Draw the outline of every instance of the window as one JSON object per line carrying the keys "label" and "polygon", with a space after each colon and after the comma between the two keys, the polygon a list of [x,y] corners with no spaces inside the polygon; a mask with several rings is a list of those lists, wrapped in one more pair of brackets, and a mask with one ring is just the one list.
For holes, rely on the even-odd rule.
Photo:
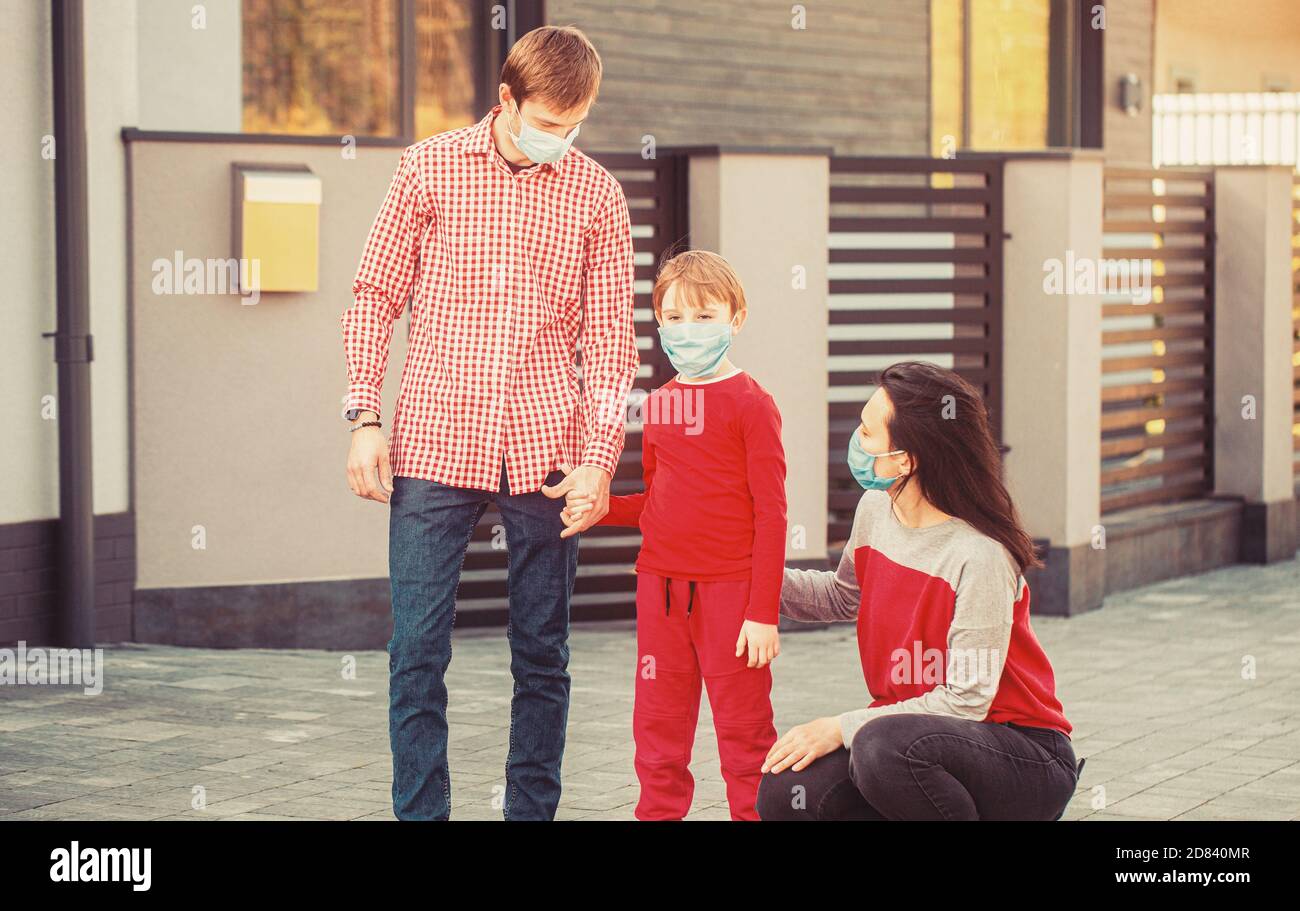
{"label": "window", "polygon": [[390,135],[401,134],[398,50],[398,0],[242,0],[243,131],[256,133]]}
{"label": "window", "polygon": [[1100,90],[1100,33],[1082,17],[1090,15],[1092,6],[1075,0],[931,0],[931,145],[934,156],[951,156],[957,149],[1002,150],[1035,149],[1058,145],[1100,145],[1099,107],[1089,99]]}
{"label": "window", "polygon": [[477,0],[242,0],[242,128],[245,132],[320,135],[400,136],[417,139],[475,122],[496,101],[498,75],[508,47],[520,35],[544,22],[541,0],[511,0],[497,4]]}
{"label": "window", "polygon": [[480,98],[487,80],[499,74],[501,62],[496,43],[488,40],[492,22],[484,20],[490,13],[489,5],[471,0],[420,0],[417,10],[416,29],[416,89],[414,137],[418,139],[476,121],[496,99],[495,89],[487,98]]}

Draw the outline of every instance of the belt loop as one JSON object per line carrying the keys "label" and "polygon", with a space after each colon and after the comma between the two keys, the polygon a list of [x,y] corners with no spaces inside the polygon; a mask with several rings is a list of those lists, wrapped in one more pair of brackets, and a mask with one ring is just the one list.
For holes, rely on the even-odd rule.
{"label": "belt loop", "polygon": [[696,582],[692,579],[689,583],[689,593],[687,610],[686,614],[689,619],[693,603],[693,599],[695,591]]}
{"label": "belt loop", "polygon": [[665,576],[665,616],[668,616],[670,611],[671,578]]}

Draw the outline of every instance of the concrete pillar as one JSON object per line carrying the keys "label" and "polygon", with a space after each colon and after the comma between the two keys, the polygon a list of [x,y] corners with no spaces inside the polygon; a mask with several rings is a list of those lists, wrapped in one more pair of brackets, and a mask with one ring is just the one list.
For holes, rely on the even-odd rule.
{"label": "concrete pillar", "polygon": [[774,396],[782,415],[787,471],[788,520],[787,559],[789,564],[825,567],[827,518],[828,352],[827,274],[829,184],[828,149],[790,149],[774,150],[708,147],[690,149],[689,186],[690,247],[718,252],[736,269],[743,283],[750,312],[743,330],[734,342],[731,358]]}
{"label": "concrete pillar", "polygon": [[1215,493],[1243,498],[1240,560],[1254,563],[1291,559],[1297,548],[1291,429],[1293,421],[1291,223],[1292,169],[1278,165],[1215,168],[1215,283],[1214,380],[1215,416],[1214,461]]}
{"label": "concrete pillar", "polygon": [[[1103,160],[1096,150],[1054,150],[1005,156],[1004,189],[1004,263],[1003,440],[1009,448],[1005,463],[1008,487],[1031,537],[1047,542],[1046,568],[1027,574],[1034,614],[1070,615],[1101,607],[1105,582],[1104,535],[1100,533],[1101,297],[1094,289],[1071,282],[1071,263],[1102,259]],[[1058,264],[1065,272],[1060,294],[1045,288],[1047,270]]]}

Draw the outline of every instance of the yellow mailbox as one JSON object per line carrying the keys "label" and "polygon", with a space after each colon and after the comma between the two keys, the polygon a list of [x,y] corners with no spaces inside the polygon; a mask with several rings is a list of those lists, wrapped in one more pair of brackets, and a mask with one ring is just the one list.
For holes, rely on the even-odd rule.
{"label": "yellow mailbox", "polygon": [[235,256],[240,260],[240,292],[314,291],[318,289],[319,240],[319,216],[322,193],[320,178],[304,165],[269,163],[237,164],[233,164],[233,216]]}

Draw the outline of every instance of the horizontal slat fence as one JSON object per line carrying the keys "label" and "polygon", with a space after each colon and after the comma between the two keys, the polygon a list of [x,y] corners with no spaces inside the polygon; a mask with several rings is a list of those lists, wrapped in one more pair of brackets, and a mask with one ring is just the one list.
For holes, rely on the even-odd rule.
{"label": "horizontal slat fence", "polygon": [[1293,424],[1292,429],[1293,451],[1293,473],[1298,487],[1300,487],[1300,175],[1293,179],[1292,198],[1292,270],[1293,292],[1292,306],[1293,326],[1292,354],[1293,374]]}
{"label": "horizontal slat fence", "polygon": [[[661,152],[659,157],[648,161],[635,154],[596,154],[592,156],[621,182],[629,207],[635,251],[636,329],[641,364],[634,386],[634,396],[644,394],[666,381],[673,374],[660,350],[651,301],[654,274],[661,257],[671,248],[679,248],[686,233],[686,156]],[[633,566],[641,541],[636,528],[596,527],[582,534],[578,572],[570,613],[574,620],[631,617],[635,614],[635,578]],[[488,508],[473,534],[458,593],[459,625],[503,625],[507,615],[507,551],[492,545],[500,537],[501,518],[495,508]],[[624,451],[611,486],[613,495],[642,490],[640,426],[629,422]]]}
{"label": "horizontal slat fence", "polygon": [[1135,274],[1102,290],[1101,513],[1205,496],[1213,487],[1214,186],[1212,170],[1106,167],[1104,181],[1104,259],[1135,265]]}
{"label": "horizontal slat fence", "polygon": [[830,162],[829,338],[828,543],[836,549],[847,539],[861,491],[845,462],[848,441],[884,367],[901,360],[925,360],[953,369],[984,392],[996,434],[1000,440],[1002,352],[1002,161],[911,158],[833,157]]}

